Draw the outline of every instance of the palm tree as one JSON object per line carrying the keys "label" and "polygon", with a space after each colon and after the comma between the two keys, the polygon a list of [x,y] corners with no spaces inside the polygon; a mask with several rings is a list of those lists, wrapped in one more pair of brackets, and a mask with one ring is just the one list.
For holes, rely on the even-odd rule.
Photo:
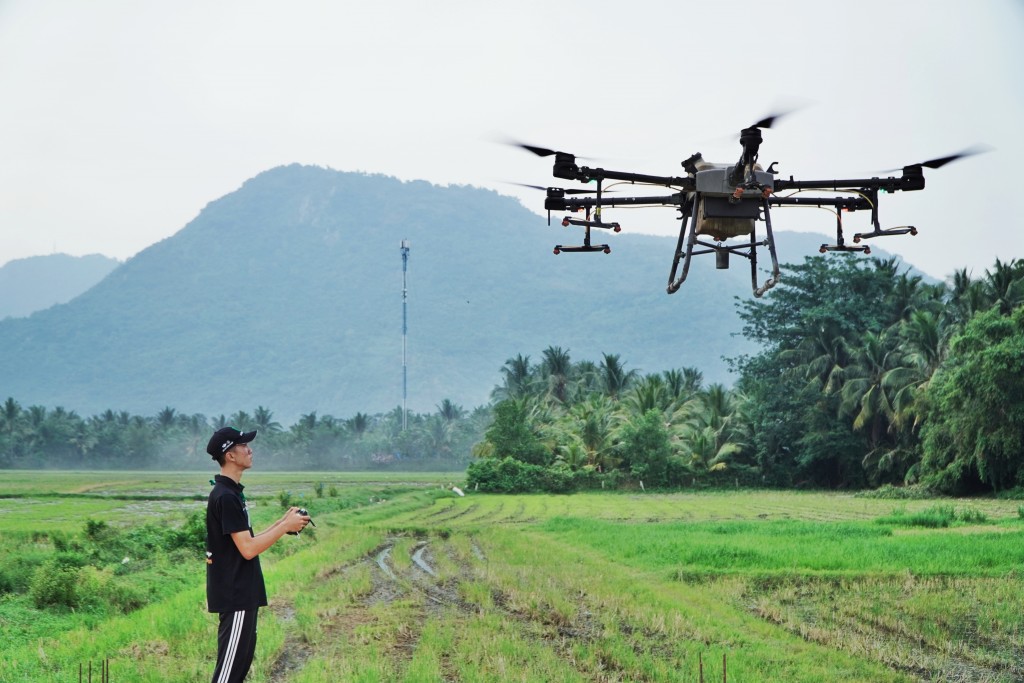
{"label": "palm tree", "polygon": [[9,397],[0,407],[0,425],[5,433],[9,435],[13,435],[22,412],[22,408],[13,398]]}
{"label": "palm tree", "polygon": [[501,370],[503,378],[503,386],[496,388],[492,397],[496,402],[509,398],[519,398],[531,393],[533,381],[532,370],[529,356],[518,355],[507,360]]}
{"label": "palm tree", "polygon": [[804,377],[807,381],[827,394],[833,393],[842,388],[845,367],[850,363],[850,349],[843,332],[837,325],[822,325],[818,327],[815,334],[804,337],[795,348],[781,351],[778,358],[790,368],[786,371]]}
{"label": "palm tree", "polygon": [[728,390],[718,383],[710,385],[687,404],[686,420],[682,422],[678,432],[679,449],[688,455],[692,465],[711,471],[724,470],[735,457],[749,448],[751,442],[750,427],[743,411],[749,409],[749,399],[741,393]]}
{"label": "palm tree", "polygon": [[1002,315],[1007,315],[1017,306],[1024,302],[1024,261],[1015,259],[1003,264],[997,257],[993,270],[986,270],[985,277],[981,282],[981,287],[989,307],[996,306]]}
{"label": "palm tree", "polygon": [[568,352],[560,347],[549,347],[543,351],[543,360],[541,364],[542,371],[548,382],[548,393],[558,402],[564,404],[568,397],[568,385],[572,370],[572,363]]}
{"label": "palm tree", "polygon": [[345,421],[345,425],[347,429],[358,437],[362,437],[369,427],[370,419],[368,415],[360,412],[358,412],[352,417]]}
{"label": "palm tree", "polygon": [[885,476],[899,480],[918,456],[915,429],[916,402],[919,388],[928,377],[923,368],[915,364],[905,348],[900,345],[894,327],[880,333],[865,333],[848,372],[848,379],[841,392],[840,412],[853,417],[852,429],[866,432],[868,452],[861,463],[875,481]]}
{"label": "palm tree", "polygon": [[448,399],[444,399],[441,404],[437,405],[438,414],[446,423],[450,424],[458,421],[464,418],[466,414],[466,410],[461,406]]}
{"label": "palm tree", "polygon": [[230,417],[230,424],[241,431],[246,431],[253,421],[246,411],[239,411]]}
{"label": "palm tree", "polygon": [[627,390],[637,376],[637,370],[627,371],[618,354],[609,354],[605,353],[599,370],[603,390],[612,400],[617,400],[620,394]]}
{"label": "palm tree", "polygon": [[704,381],[702,371],[692,367],[663,371],[662,376],[668,393],[677,404],[681,405],[695,396],[700,390]]}
{"label": "palm tree", "polygon": [[617,418],[612,402],[605,396],[598,394],[573,406],[567,416],[570,431],[578,438],[572,443],[577,443],[582,447],[586,464],[597,467],[610,456],[614,442],[614,434]]}
{"label": "palm tree", "polygon": [[154,418],[154,422],[156,426],[163,430],[167,430],[174,426],[176,419],[176,409],[169,407],[164,407]]}
{"label": "palm tree", "polygon": [[299,419],[293,427],[293,429],[312,431],[317,428],[317,417],[316,410],[310,413],[301,415]]}
{"label": "palm tree", "polygon": [[642,415],[651,410],[657,410],[663,412],[669,411],[673,403],[673,398],[666,388],[665,382],[660,375],[646,375],[633,385],[632,389],[625,399],[625,403],[630,411],[638,415]]}
{"label": "palm tree", "polygon": [[281,425],[277,422],[273,420],[273,412],[262,406],[258,406],[255,410],[253,417],[253,423],[255,428],[260,432],[266,434],[276,433],[282,431]]}
{"label": "palm tree", "polygon": [[584,360],[575,363],[570,374],[573,379],[569,396],[569,403],[575,403],[585,399],[592,394],[602,390],[601,370],[597,364],[588,360]]}

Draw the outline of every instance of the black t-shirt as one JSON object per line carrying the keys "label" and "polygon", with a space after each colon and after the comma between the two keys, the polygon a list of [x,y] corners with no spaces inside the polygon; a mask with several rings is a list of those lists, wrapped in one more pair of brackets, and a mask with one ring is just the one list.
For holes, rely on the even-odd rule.
{"label": "black t-shirt", "polygon": [[268,604],[259,556],[247,561],[240,553],[231,536],[233,532],[246,531],[252,534],[247,507],[242,491],[244,487],[226,476],[217,475],[208,502],[206,521],[207,527],[207,593],[208,611],[218,613],[253,609]]}

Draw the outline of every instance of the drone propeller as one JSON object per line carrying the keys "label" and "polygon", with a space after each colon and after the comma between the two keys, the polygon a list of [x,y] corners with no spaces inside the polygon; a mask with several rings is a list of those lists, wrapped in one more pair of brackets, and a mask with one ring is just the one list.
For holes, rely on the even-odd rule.
{"label": "drone propeller", "polygon": [[778,120],[790,113],[789,111],[780,111],[763,118],[752,125],[751,127],[771,129],[774,123]]}
{"label": "drone propeller", "polygon": [[546,157],[560,155],[565,155],[580,159],[594,161],[594,157],[586,157],[576,155],[559,150],[552,149],[529,144],[513,139],[500,140],[501,143],[526,150],[539,157]]}
{"label": "drone propeller", "polygon": [[[909,164],[904,168],[912,166],[918,166],[931,169],[937,169],[948,164],[961,159],[990,151],[990,148],[983,146],[974,146],[948,156],[936,158],[913,164]],[[882,171],[888,173],[904,170],[901,168],[896,168]]]}
{"label": "drone propeller", "polygon": [[[514,182],[509,183],[515,185],[522,187],[544,191],[555,189],[558,190],[565,194],[570,195],[597,194],[597,190],[575,189],[570,189],[556,188],[545,186],[539,186]],[[602,193],[612,192],[610,191],[606,191]]]}
{"label": "drone propeller", "polygon": [[514,145],[531,152],[536,155],[542,157],[551,156],[560,153],[558,151],[546,148],[530,145],[523,143],[512,143]]}

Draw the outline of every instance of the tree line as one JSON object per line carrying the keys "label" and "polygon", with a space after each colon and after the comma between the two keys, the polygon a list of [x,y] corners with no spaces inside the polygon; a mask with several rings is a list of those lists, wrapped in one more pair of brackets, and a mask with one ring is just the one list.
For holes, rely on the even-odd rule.
{"label": "tree line", "polygon": [[844,488],[915,484],[945,492],[995,491],[1024,486],[1024,261],[1000,262],[977,280],[961,269],[946,284],[931,284],[899,267],[898,261],[808,258],[803,264],[787,266],[784,279],[764,300],[742,300],[738,303],[745,336],[762,344],[757,355],[732,357],[722,350],[739,378],[733,388],[703,384],[700,371],[692,368],[645,374],[627,368],[618,354],[605,354],[600,362],[572,362],[567,350],[549,346],[536,364],[523,354],[508,360],[503,369],[503,384],[494,392],[494,420],[474,454],[483,459],[470,465],[470,484],[494,490],[540,489],[565,490],[629,478],[635,485],[674,486],[707,483]]}
{"label": "tree line", "polygon": [[36,405],[24,408],[12,397],[0,405],[0,467],[12,468],[133,469],[210,469],[211,459],[204,449],[213,431],[229,424],[243,430],[259,430],[257,449],[261,469],[407,469],[459,470],[466,466],[472,445],[480,440],[491,417],[487,406],[470,411],[446,398],[430,414],[409,413],[403,430],[403,411],[400,406],[387,413],[371,415],[359,412],[345,420],[312,412],[301,416],[291,427],[282,427],[270,409],[259,405],[254,411],[208,417],[201,414],[184,414],[169,406],[150,417],[109,410],[86,419],[62,407],[50,409]]}
{"label": "tree line", "polygon": [[737,299],[745,337],[760,342],[760,353],[737,357],[722,349],[738,379],[733,387],[705,383],[698,367],[644,373],[630,367],[620,354],[604,353],[599,361],[572,361],[569,350],[550,345],[536,361],[523,353],[507,360],[489,404],[468,410],[446,399],[432,413],[408,415],[408,429],[402,429],[402,408],[375,415],[359,413],[344,419],[310,412],[285,429],[268,408],[213,417],[180,413],[169,406],[152,417],[112,411],[86,418],[63,408],[23,407],[12,397],[0,405],[0,467],[137,468],[208,468],[205,444],[213,430],[225,425],[260,430],[261,467],[284,469],[460,469],[469,465],[470,484],[497,490],[559,490],[629,483],[655,487],[709,484],[845,488],[919,484],[945,492],[995,491],[1024,486],[1024,260],[998,261],[978,279],[961,270],[946,283],[929,283],[892,260],[806,258],[805,263],[787,266],[783,280],[763,300]]}

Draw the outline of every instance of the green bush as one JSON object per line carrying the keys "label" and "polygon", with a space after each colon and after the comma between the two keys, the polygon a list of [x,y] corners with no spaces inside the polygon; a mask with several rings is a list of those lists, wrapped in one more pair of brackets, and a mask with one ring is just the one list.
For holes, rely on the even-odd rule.
{"label": "green bush", "polygon": [[39,566],[34,573],[29,588],[29,593],[35,606],[41,609],[47,607],[59,607],[76,608],[81,605],[81,597],[79,587],[82,573],[80,567],[68,566],[62,566],[58,561],[51,561]]}
{"label": "green bush", "polygon": [[78,590],[80,604],[84,606],[100,607],[106,609],[112,608],[117,611],[127,613],[143,607],[148,601],[144,591],[136,586],[129,580],[115,576],[114,572],[106,569],[98,569],[94,567],[85,567],[80,574],[81,583]]}
{"label": "green bush", "polygon": [[102,539],[109,532],[110,528],[106,522],[101,520],[94,520],[90,518],[86,520],[85,527],[85,534],[88,539],[95,541]]}
{"label": "green bush", "polygon": [[512,493],[543,492],[562,493],[571,492],[575,487],[573,473],[567,470],[548,468],[523,462],[510,457],[500,459],[484,458],[471,463],[467,469],[467,484],[469,488],[486,492],[499,493]]}
{"label": "green bush", "polygon": [[894,486],[891,484],[884,484],[876,489],[859,492],[855,494],[856,497],[896,500],[929,499],[940,495],[936,490],[920,485]]}
{"label": "green bush", "polygon": [[179,549],[193,550],[199,554],[205,549],[206,537],[206,526],[205,511],[197,510],[188,515],[184,524],[179,528],[170,530],[168,537],[168,549]]}

